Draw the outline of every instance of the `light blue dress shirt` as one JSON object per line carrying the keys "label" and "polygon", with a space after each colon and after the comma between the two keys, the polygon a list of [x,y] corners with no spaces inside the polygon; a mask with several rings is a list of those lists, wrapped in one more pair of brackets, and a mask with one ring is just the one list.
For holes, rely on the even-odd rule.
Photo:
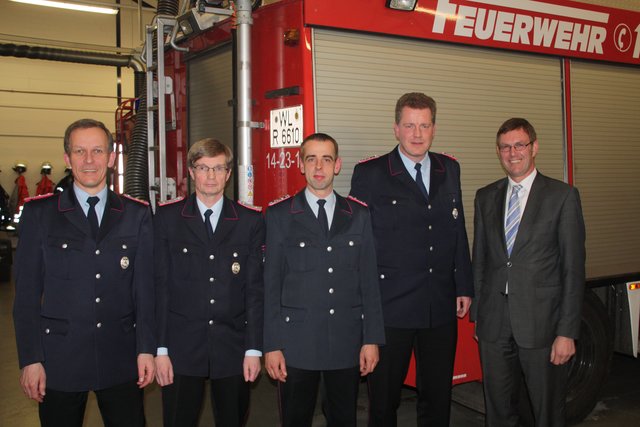
{"label": "light blue dress shirt", "polygon": [[[325,198],[326,202],[324,207],[327,215],[329,229],[331,228],[332,220],[334,215],[336,203],[336,198],[335,193],[332,192],[330,195]],[[316,196],[307,188],[305,190],[305,196],[306,200],[315,216],[318,217],[319,206],[316,202],[321,199]]]}
{"label": "light blue dress shirt", "polygon": [[[421,162],[421,172],[424,184],[428,192],[430,192],[430,177],[431,163],[430,158],[427,151],[424,158]],[[415,182],[417,173],[415,166],[417,162],[407,157],[398,147],[397,149],[399,153],[401,159],[407,171],[414,180]]]}
{"label": "light blue dress shirt", "polygon": [[[99,198],[99,202],[96,204],[95,209],[98,220],[98,223],[100,226],[102,219],[106,206],[107,196],[108,190],[106,185],[102,190],[94,195]],[[86,199],[93,196],[81,189],[74,183],[73,187],[76,197],[79,202],[82,209],[86,217],[88,215],[88,211],[90,206]]]}

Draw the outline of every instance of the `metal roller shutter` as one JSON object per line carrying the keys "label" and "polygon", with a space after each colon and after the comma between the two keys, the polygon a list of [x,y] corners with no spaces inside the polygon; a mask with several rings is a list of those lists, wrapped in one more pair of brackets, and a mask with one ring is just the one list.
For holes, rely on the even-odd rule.
{"label": "metal roller shutter", "polygon": [[640,271],[640,242],[637,238],[640,234],[640,176],[636,170],[640,159],[640,147],[638,140],[640,133],[640,74],[636,68],[578,61],[573,61],[571,68],[575,177],[575,183],[581,193],[585,219],[589,232],[587,236],[587,277],[599,277]]}
{"label": "metal roller shutter", "polygon": [[363,158],[388,152],[396,143],[392,130],[395,102],[404,92],[421,91],[435,98],[438,104],[436,137],[432,148],[433,152],[447,152],[458,158],[462,168],[462,186],[469,234],[472,238],[473,199],[477,189],[504,176],[495,152],[495,134],[500,124],[509,117],[526,117],[537,128],[540,145],[537,166],[544,174],[560,179],[564,178],[564,146],[561,71],[559,59],[555,58],[368,34],[314,29],[314,40],[317,129],[335,137],[340,145],[343,169],[336,179],[336,191],[347,195],[354,165]]}
{"label": "metal roller shutter", "polygon": [[[188,103],[189,115],[188,132],[189,146],[199,140],[208,137],[216,138],[234,150],[233,129],[233,109],[228,102],[233,99],[233,81],[232,52],[230,44],[203,56],[192,59],[188,64]],[[224,193],[229,197],[233,197],[233,185],[229,184]]]}

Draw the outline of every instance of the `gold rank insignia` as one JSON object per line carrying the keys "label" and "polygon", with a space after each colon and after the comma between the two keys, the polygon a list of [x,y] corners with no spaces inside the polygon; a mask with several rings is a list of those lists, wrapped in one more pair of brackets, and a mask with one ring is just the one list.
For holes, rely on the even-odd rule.
{"label": "gold rank insignia", "polygon": [[231,269],[233,273],[234,274],[238,274],[240,271],[240,263],[238,262],[234,262],[232,265]]}
{"label": "gold rank insignia", "polygon": [[120,263],[121,267],[123,270],[128,268],[130,263],[128,257],[125,256],[121,258]]}

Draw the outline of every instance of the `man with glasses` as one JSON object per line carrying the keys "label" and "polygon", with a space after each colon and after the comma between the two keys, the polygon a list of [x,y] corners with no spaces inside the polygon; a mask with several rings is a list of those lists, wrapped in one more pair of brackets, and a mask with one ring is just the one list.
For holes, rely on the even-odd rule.
{"label": "man with glasses", "polygon": [[535,130],[526,119],[512,118],[503,123],[497,133],[497,153],[507,177],[478,190],[475,202],[473,261],[475,292],[472,314],[480,347],[486,407],[486,425],[491,426],[517,426],[521,379],[523,375],[531,400],[536,426],[543,427],[565,426],[564,415],[568,362],[575,352],[575,340],[579,334],[585,277],[585,232],[578,190],[562,182],[545,176],[536,170],[535,161],[539,146]]}
{"label": "man with glasses", "polygon": [[14,314],[22,387],[28,397],[38,402],[41,426],[80,427],[83,423],[88,391],[94,390],[105,427],[141,427],[145,425],[142,389],[153,380],[155,343],[153,264],[153,241],[151,212],[147,203],[116,194],[107,188],[107,174],[115,159],[112,136],[103,123],[89,118],[71,123],[64,135],[64,158],[74,177],[73,183],[65,192],[35,198],[26,204],[21,220],[17,253]]}
{"label": "man with glasses", "polygon": [[282,427],[311,427],[320,379],[324,383],[327,425],[334,427],[355,427],[359,378],[373,371],[378,361],[378,345],[385,342],[378,284],[375,267],[375,252],[369,212],[359,201],[342,197],[333,191],[333,181],[341,167],[337,142],[327,134],[317,133],[306,137],[300,148],[302,163],[301,169],[307,181],[307,187],[294,196],[271,206],[266,214],[267,234],[265,273],[265,328],[264,332],[265,366],[270,376],[278,382]]}
{"label": "man with glasses", "polygon": [[198,426],[206,379],[210,380],[212,405],[216,426],[237,427],[244,425],[248,414],[250,382],[254,382],[260,372],[263,314],[262,250],[265,234],[263,219],[259,209],[234,202],[224,196],[224,189],[231,175],[233,156],[229,148],[218,140],[207,138],[192,144],[187,156],[189,170],[196,192],[186,199],[180,198],[159,206],[154,220],[157,302],[158,339],[156,380],[162,388],[164,427]]}

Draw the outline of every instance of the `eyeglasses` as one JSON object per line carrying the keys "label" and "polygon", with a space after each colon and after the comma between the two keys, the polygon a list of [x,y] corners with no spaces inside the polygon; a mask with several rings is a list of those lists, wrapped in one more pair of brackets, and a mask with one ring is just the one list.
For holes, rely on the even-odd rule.
{"label": "eyeglasses", "polygon": [[213,171],[215,175],[220,175],[224,174],[228,172],[229,168],[223,165],[219,165],[212,167],[206,166],[208,165],[198,164],[191,167],[196,171],[195,172],[203,175],[207,175],[209,171]]}
{"label": "eyeglasses", "polygon": [[498,148],[501,153],[510,153],[512,148],[515,149],[516,152],[520,152],[533,143],[533,141],[528,142],[527,144],[517,143],[513,145],[498,145]]}

